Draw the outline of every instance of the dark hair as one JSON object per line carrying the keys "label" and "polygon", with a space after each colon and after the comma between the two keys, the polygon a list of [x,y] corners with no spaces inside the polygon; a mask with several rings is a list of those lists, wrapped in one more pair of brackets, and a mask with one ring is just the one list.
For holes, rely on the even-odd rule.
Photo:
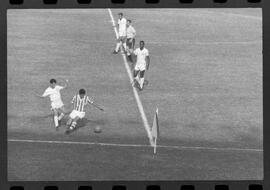
{"label": "dark hair", "polygon": [[123,13],[119,13],[117,14],[123,16]]}
{"label": "dark hair", "polygon": [[144,44],[146,43],[142,40],[139,42]]}
{"label": "dark hair", "polygon": [[127,21],[131,23],[132,23],[132,22],[129,18]]}
{"label": "dark hair", "polygon": [[80,95],[84,95],[86,93],[85,89],[80,89],[79,92]]}
{"label": "dark hair", "polygon": [[55,79],[51,79],[50,82],[50,84],[56,83],[56,80]]}

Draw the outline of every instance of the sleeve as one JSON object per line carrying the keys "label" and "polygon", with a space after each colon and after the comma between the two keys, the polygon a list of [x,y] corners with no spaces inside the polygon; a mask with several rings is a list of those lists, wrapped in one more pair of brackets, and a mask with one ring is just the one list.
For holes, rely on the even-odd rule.
{"label": "sleeve", "polygon": [[87,95],[87,102],[92,103],[90,104],[94,103],[93,99],[88,97]]}
{"label": "sleeve", "polygon": [[42,95],[42,97],[46,97],[46,96],[50,95],[49,90],[47,88]]}
{"label": "sleeve", "polygon": [[65,87],[61,86],[56,86],[57,90],[59,91],[63,89]]}

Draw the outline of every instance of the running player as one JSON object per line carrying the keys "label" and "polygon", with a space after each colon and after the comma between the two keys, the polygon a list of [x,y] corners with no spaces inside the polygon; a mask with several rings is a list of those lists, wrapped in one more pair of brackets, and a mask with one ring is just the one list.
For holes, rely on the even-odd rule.
{"label": "running player", "polygon": [[134,86],[138,84],[139,84],[139,90],[143,90],[144,84],[144,76],[146,68],[148,71],[150,63],[150,59],[148,50],[144,47],[145,45],[144,41],[140,41],[140,47],[135,50],[134,53],[134,54],[136,58],[136,64],[133,72],[134,82]]}
{"label": "running player", "polygon": [[116,47],[113,53],[116,54],[118,53],[121,45],[122,44],[124,48],[124,50],[125,52],[127,48],[126,46],[126,42],[127,26],[127,20],[123,17],[123,13],[119,13],[118,16],[119,14],[118,24],[118,28],[119,38],[118,36]]}
{"label": "running player", "polygon": [[94,103],[94,101],[87,96],[86,93],[85,89],[80,89],[78,94],[74,96],[71,102],[73,105],[73,111],[70,113],[69,118],[66,125],[67,125],[68,129],[67,129],[66,133],[68,133],[76,128],[77,124],[77,121],[84,118],[85,116],[85,109],[84,109],[86,105],[91,104],[102,111],[104,111],[104,110]]}
{"label": "running player", "polygon": [[65,89],[68,85],[68,80],[66,80],[66,84],[63,86],[57,85],[57,81],[55,79],[51,79],[50,81],[50,85],[41,96],[39,95],[36,96],[43,98],[49,96],[51,103],[51,110],[53,111],[54,115],[54,120],[55,128],[57,129],[59,126],[59,121],[64,117],[65,111],[63,102],[61,98],[60,90]]}
{"label": "running player", "polygon": [[132,25],[131,26],[132,21],[131,20],[127,20],[127,55],[131,61],[131,57],[130,56],[133,51],[134,51],[135,41],[136,31]]}

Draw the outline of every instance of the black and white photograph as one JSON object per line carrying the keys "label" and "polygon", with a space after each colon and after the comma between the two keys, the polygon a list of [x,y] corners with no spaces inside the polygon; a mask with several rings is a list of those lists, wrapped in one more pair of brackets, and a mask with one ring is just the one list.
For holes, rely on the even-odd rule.
{"label": "black and white photograph", "polygon": [[7,99],[8,181],[66,181],[151,180],[263,180],[263,89],[262,12],[261,8],[159,8],[154,9],[140,8],[105,8],[93,9],[8,9],[7,14]]}

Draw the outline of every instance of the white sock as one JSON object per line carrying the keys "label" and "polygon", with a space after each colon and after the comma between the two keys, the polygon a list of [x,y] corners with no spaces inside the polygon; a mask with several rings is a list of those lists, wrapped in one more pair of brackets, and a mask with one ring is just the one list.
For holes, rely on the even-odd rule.
{"label": "white sock", "polygon": [[116,46],[115,51],[118,52],[121,44],[119,41]]}
{"label": "white sock", "polygon": [[144,78],[141,78],[140,81],[140,87],[143,88],[144,80]]}
{"label": "white sock", "polygon": [[58,116],[54,116],[54,119],[55,127],[58,127],[59,123],[58,125]]}
{"label": "white sock", "polygon": [[77,123],[78,122],[73,121],[71,126],[74,128],[76,127]]}
{"label": "white sock", "polygon": [[61,113],[59,117],[58,118],[59,122],[64,116],[64,113]]}

